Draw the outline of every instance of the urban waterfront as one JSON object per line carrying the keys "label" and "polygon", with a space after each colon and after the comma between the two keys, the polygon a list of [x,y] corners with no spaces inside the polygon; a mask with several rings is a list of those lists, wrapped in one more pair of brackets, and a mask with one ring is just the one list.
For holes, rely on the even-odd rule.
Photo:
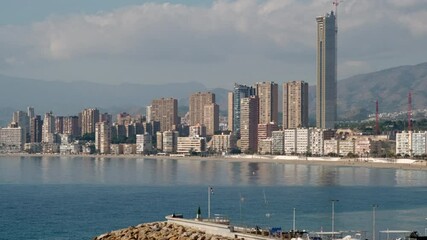
{"label": "urban waterfront", "polygon": [[105,158],[58,157],[0,157],[0,223],[1,239],[89,239],[104,232],[152,221],[163,221],[165,215],[175,212],[182,213],[187,217],[193,217],[199,204],[205,216],[207,212],[207,186],[213,186],[214,194],[211,199],[213,213],[227,214],[235,224],[253,226],[280,226],[284,229],[292,229],[292,210],[296,209],[297,228],[315,231],[323,230],[328,231],[331,227],[331,198],[340,200],[335,205],[335,228],[341,230],[365,230],[369,233],[372,228],[372,204],[378,204],[376,221],[378,230],[393,229],[417,230],[423,233],[426,226],[427,175],[422,171],[413,171],[394,169],[376,169],[311,165],[300,165],[273,163],[259,163],[195,160],[181,160]]}

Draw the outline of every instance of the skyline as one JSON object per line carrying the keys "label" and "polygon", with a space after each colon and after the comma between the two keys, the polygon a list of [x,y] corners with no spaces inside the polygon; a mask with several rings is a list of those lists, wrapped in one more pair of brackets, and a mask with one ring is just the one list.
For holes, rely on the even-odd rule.
{"label": "skyline", "polygon": [[[117,84],[127,82],[142,84],[197,81],[211,87],[223,86],[230,89],[235,81],[244,84],[261,81],[285,82],[295,80],[303,80],[314,86],[316,72],[315,63],[316,54],[315,19],[333,9],[332,1],[284,1],[270,0],[262,1],[248,0],[226,1],[177,1],[167,4],[162,1],[135,1],[129,0],[120,2],[92,0],[63,5],[46,0],[39,1],[37,6],[25,8],[13,17],[20,4],[7,0],[3,9],[6,13],[0,19],[0,74],[37,79],[68,81],[85,81]],[[400,65],[416,64],[425,61],[422,49],[427,38],[427,26],[423,25],[423,20],[427,18],[427,3],[420,1],[377,0],[373,2],[365,0],[348,0],[340,4],[338,12],[339,31],[338,40],[338,79]],[[401,39],[394,36],[406,36]]]}

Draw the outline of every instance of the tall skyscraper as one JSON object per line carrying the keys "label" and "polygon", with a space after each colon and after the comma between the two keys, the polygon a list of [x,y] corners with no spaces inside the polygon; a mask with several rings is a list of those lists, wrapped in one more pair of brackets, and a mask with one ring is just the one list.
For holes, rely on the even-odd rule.
{"label": "tall skyscraper", "polygon": [[55,119],[55,133],[62,134],[64,133],[64,117],[62,116],[56,116]]}
{"label": "tall skyscraper", "polygon": [[42,140],[42,130],[43,122],[40,115],[37,115],[31,119],[30,122],[31,127],[30,132],[30,142],[33,143],[40,143]]}
{"label": "tall skyscraper", "polygon": [[319,128],[329,128],[334,129],[337,115],[337,38],[336,17],[333,11],[325,15],[316,18],[317,22],[317,72],[316,107],[316,126]]}
{"label": "tall skyscraper", "polygon": [[241,115],[240,118],[241,124],[240,122],[241,148],[242,152],[249,152],[253,153],[257,151],[258,147],[258,127],[259,105],[258,107],[259,100],[257,96],[253,96],[241,99],[240,111]]}
{"label": "tall skyscraper", "polygon": [[52,113],[53,112],[48,112],[50,113],[45,113],[45,114],[42,127],[42,142],[47,143],[54,143],[55,141],[55,135],[54,137],[55,129],[55,118]]}
{"label": "tall skyscraper", "polygon": [[233,126],[232,131],[234,132],[235,136],[239,137],[240,135],[240,129],[241,119],[240,121],[241,113],[241,99],[256,95],[256,91],[254,87],[244,85],[236,84],[234,85],[233,94]]}
{"label": "tall skyscraper", "polygon": [[63,118],[63,132],[64,134],[68,134],[75,137],[80,135],[81,132],[79,128],[79,120],[78,116],[68,116]]}
{"label": "tall skyscraper", "polygon": [[23,133],[24,137],[24,141],[25,143],[27,139],[27,135],[29,135],[30,129],[30,123],[29,118],[26,112],[22,111],[17,111],[13,113],[12,122],[13,122],[17,123],[20,128],[21,126]]}
{"label": "tall skyscraper", "polygon": [[97,151],[101,154],[108,154],[110,153],[111,133],[110,123],[103,121],[101,122],[97,122],[95,125],[95,147]]}
{"label": "tall skyscraper", "polygon": [[227,113],[228,111],[227,118],[227,127],[228,131],[233,131],[233,101],[234,93],[232,92],[228,92],[228,96],[227,94],[228,99],[227,106],[228,106]]}
{"label": "tall skyscraper", "polygon": [[160,131],[165,132],[163,131],[173,130],[175,129],[178,123],[178,103],[177,99],[169,98],[160,98],[162,99],[158,99],[152,100],[151,109],[151,120],[154,121],[159,121],[160,123]]}
{"label": "tall skyscraper", "polygon": [[304,128],[308,127],[308,83],[301,81],[291,81],[283,84],[283,125],[282,123],[284,129],[293,128]]}
{"label": "tall skyscraper", "polygon": [[215,132],[219,130],[219,105],[215,103],[211,103],[204,106],[204,114],[203,123],[206,127],[206,133],[208,136],[212,136],[216,133]]}
{"label": "tall skyscraper", "polygon": [[215,94],[210,92],[197,92],[199,93],[192,94],[190,97],[189,107],[190,121],[190,125],[203,124],[204,114],[204,106],[208,104],[215,103]]}
{"label": "tall skyscraper", "polygon": [[99,110],[95,108],[87,108],[89,109],[84,109],[81,113],[81,119],[80,117],[81,125],[81,133],[82,135],[86,134],[90,134],[95,133],[95,126],[98,121],[99,123],[99,116],[100,118]]}
{"label": "tall skyscraper", "polygon": [[259,124],[267,124],[273,122],[278,124],[278,84],[273,82],[260,82],[256,84],[256,93],[259,99]]}

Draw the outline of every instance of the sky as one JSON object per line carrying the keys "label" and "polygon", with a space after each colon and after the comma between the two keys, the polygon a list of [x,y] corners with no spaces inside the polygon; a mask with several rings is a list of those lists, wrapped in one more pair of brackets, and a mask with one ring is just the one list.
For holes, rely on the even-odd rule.
{"label": "sky", "polygon": [[[112,84],[129,83],[152,84],[178,82],[200,82],[211,88],[220,87],[231,88],[234,83],[251,84],[261,81],[273,81],[279,83],[296,80],[302,80],[314,85],[316,78],[316,17],[333,10],[332,0],[183,0],[177,1],[119,0],[0,0],[0,74],[28,78],[69,82],[86,81]],[[338,78],[341,79],[355,75],[402,65],[412,65],[427,61],[427,0],[345,0],[340,2],[338,10]]]}

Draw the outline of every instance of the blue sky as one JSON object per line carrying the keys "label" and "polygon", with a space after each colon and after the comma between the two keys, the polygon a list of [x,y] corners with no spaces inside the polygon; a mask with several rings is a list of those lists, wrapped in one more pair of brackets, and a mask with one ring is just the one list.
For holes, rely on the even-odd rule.
{"label": "blue sky", "polygon": [[[315,17],[324,14],[332,9],[332,0],[218,0],[214,1],[198,0],[178,1],[118,0],[2,0],[0,11],[0,74],[55,81],[86,81],[119,84],[124,82],[141,83],[158,83],[198,81],[209,87],[231,87],[234,82],[250,84],[259,81],[274,81],[279,83],[295,80],[302,80],[315,84],[316,24]],[[427,0],[346,0],[340,4],[339,13],[338,74],[340,79],[354,75],[396,66],[426,62],[427,22]]]}
{"label": "blue sky", "polygon": [[[150,2],[155,3],[161,3],[172,2],[165,0],[157,0],[153,1],[145,0],[1,0],[1,6],[2,8],[0,16],[0,24],[27,24],[36,21],[41,21],[52,15],[69,15],[78,13],[93,14],[102,11],[110,11],[125,6],[134,5],[138,5]],[[173,3],[198,6],[206,6],[212,2],[208,0],[175,0]]]}

